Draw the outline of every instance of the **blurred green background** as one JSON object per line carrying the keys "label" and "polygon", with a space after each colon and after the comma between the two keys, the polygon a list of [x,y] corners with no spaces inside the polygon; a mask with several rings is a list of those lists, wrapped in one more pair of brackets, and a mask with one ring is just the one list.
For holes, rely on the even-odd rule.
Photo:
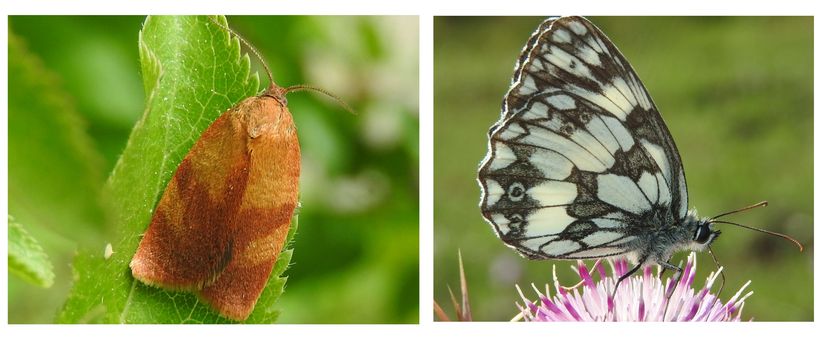
{"label": "blurred green background", "polygon": [[[289,95],[289,104],[299,131],[302,153],[300,229],[295,237],[293,263],[287,271],[287,289],[276,306],[282,310],[279,323],[409,323],[418,322],[418,17],[363,17],[245,16],[228,18],[229,25],[257,47],[265,57],[279,85],[309,84],[331,91],[352,106],[358,114],[352,116],[334,102],[308,91]],[[104,227],[102,205],[97,194],[117,160],[133,126],[143,112],[144,93],[140,76],[137,37],[144,17],[64,16],[11,16],[9,22],[10,40],[24,52],[9,58],[10,79],[31,78],[46,90],[42,98],[14,98],[15,89],[10,89],[9,114],[9,213],[42,244],[55,268],[55,284],[47,289],[32,286],[13,275],[9,277],[9,323],[51,323],[71,286],[71,259],[79,247],[103,248],[117,233]],[[47,101],[66,110],[51,114],[72,129],[66,133],[72,146],[49,145],[62,139],[38,133],[39,123],[25,120],[33,105]],[[65,156],[57,161],[42,150]],[[260,62],[252,58],[253,70],[261,70]],[[24,58],[29,66],[18,68]]]}
{"label": "blurred green background", "polygon": [[[762,321],[787,320],[812,321],[813,313],[813,17],[596,17],[590,18],[622,51],[645,84],[673,135],[684,163],[690,195],[689,206],[697,208],[700,215],[711,216],[767,199],[770,206],[730,217],[733,221],[793,235],[807,247],[802,254],[786,240],[730,226],[718,225],[723,234],[712,247],[725,269],[727,282],[721,298],[727,299],[749,279],[754,295],[747,299],[741,318]],[[531,283],[541,286],[552,281],[552,265],[556,263],[562,284],[575,284],[569,261],[528,261],[500,243],[478,209],[480,191],[475,179],[478,165],[486,153],[486,132],[499,116],[501,100],[509,85],[517,56],[528,37],[545,18],[523,17],[436,17],[435,24],[435,114],[434,121],[435,247],[434,281],[435,300],[452,313],[447,286],[459,291],[458,250],[463,256],[474,320],[508,320],[517,314],[515,283],[528,290]],[[707,253],[698,255],[697,281],[702,281],[715,266]],[[679,253],[673,261],[684,261],[686,253]]]}

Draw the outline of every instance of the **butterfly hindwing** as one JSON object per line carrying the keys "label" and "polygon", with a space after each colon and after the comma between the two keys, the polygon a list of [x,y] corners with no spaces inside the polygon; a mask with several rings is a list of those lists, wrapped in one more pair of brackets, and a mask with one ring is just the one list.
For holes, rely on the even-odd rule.
{"label": "butterfly hindwing", "polygon": [[502,104],[501,119],[489,130],[489,151],[479,170],[479,182],[483,190],[481,206],[482,213],[501,239],[528,258],[589,258],[610,256],[637,251],[640,241],[651,229],[674,225],[687,216],[687,193],[681,161],[675,145],[661,117],[632,67],[604,34],[583,17],[566,17],[544,21],[527,42],[517,62],[512,84]]}

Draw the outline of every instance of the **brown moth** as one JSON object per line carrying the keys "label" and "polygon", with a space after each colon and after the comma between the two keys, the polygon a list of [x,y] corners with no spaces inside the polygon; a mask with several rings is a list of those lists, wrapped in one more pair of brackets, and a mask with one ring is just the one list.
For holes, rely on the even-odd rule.
{"label": "brown moth", "polygon": [[304,86],[282,88],[275,84],[264,62],[271,83],[262,94],[245,99],[219,116],[202,134],[180,164],[164,191],[130,265],[133,276],[145,284],[178,291],[192,291],[224,317],[239,321],[245,320],[252,311],[267,281],[284,244],[297,203],[301,156],[296,130],[285,96],[287,92],[308,88]]}

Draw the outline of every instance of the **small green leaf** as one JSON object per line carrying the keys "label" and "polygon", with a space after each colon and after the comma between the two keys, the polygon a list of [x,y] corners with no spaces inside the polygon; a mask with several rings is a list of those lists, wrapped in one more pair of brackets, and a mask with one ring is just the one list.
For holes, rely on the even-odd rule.
{"label": "small green leaf", "polygon": [[53,266],[40,244],[26,231],[22,225],[14,221],[13,216],[8,216],[8,222],[9,258],[8,256],[9,271],[14,274],[35,285],[46,288],[51,286],[54,281],[54,277]]}
{"label": "small green leaf", "polygon": [[[208,323],[229,322],[198,301],[193,293],[177,293],[149,287],[133,279],[128,265],[150,220],[156,204],[178,165],[201,134],[217,117],[242,99],[256,94],[259,84],[257,75],[250,75],[250,60],[245,54],[242,58],[238,41],[205,17],[152,16],[147,18],[138,38],[146,98],[146,110],[132,132],[126,147],[107,183],[106,194],[115,210],[113,221],[121,234],[120,241],[113,245],[114,255],[108,259],[103,258],[103,247],[80,254],[75,263],[75,287],[58,318],[59,322],[153,323]],[[279,277],[291,259],[291,249],[284,249],[248,322],[272,323],[277,317],[277,312],[270,310],[282,291],[286,279]],[[287,243],[291,238],[298,223],[295,217]],[[217,17],[218,22],[226,25],[225,17]]]}

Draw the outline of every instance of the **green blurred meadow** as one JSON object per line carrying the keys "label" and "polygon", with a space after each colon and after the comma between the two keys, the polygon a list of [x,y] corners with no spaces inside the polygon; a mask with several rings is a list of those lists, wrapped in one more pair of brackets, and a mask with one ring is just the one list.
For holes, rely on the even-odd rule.
{"label": "green blurred meadow", "polygon": [[[294,249],[285,292],[274,307],[282,311],[278,323],[414,323],[418,321],[418,17],[365,17],[245,16],[228,18],[229,25],[251,42],[263,54],[279,85],[310,84],[334,93],[355,109],[354,116],[332,101],[311,91],[289,94],[289,105],[299,132],[302,154],[300,227],[292,244]],[[144,112],[144,96],[138,51],[138,35],[145,17],[67,16],[12,16],[9,20],[9,214],[41,244],[54,268],[54,285],[43,289],[9,274],[8,323],[53,323],[71,288],[73,256],[81,249],[99,249],[102,256],[105,244],[116,241],[117,227],[104,223],[106,201],[98,195],[116,163],[134,125]],[[264,85],[260,62],[252,57],[252,70],[258,70]],[[36,96],[17,87],[19,83],[30,84]]]}
{"label": "green blurred meadow", "polygon": [[[702,216],[711,216],[767,199],[769,206],[733,216],[732,221],[792,235],[807,247],[802,254],[786,240],[730,226],[718,226],[724,233],[712,247],[725,269],[726,285],[721,297],[727,299],[749,279],[754,295],[746,299],[742,320],[771,321],[813,321],[813,17],[598,17],[590,18],[620,49],[642,79],[674,137],[684,163],[691,204]],[[459,289],[458,251],[462,254],[468,284],[473,319],[482,321],[509,320],[518,313],[515,302],[520,300],[514,287],[516,283],[528,292],[531,282],[540,287],[552,282],[552,267],[555,263],[562,284],[575,284],[569,261],[531,261],[522,258],[498,240],[478,209],[480,190],[475,180],[477,168],[486,152],[486,132],[499,116],[500,103],[512,76],[514,63],[524,43],[543,19],[535,17],[437,17],[434,21],[435,112],[434,299],[451,314],[448,286],[455,292]],[[697,285],[716,267],[707,253],[698,255]],[[686,253],[679,253],[673,261],[684,261]]]}

